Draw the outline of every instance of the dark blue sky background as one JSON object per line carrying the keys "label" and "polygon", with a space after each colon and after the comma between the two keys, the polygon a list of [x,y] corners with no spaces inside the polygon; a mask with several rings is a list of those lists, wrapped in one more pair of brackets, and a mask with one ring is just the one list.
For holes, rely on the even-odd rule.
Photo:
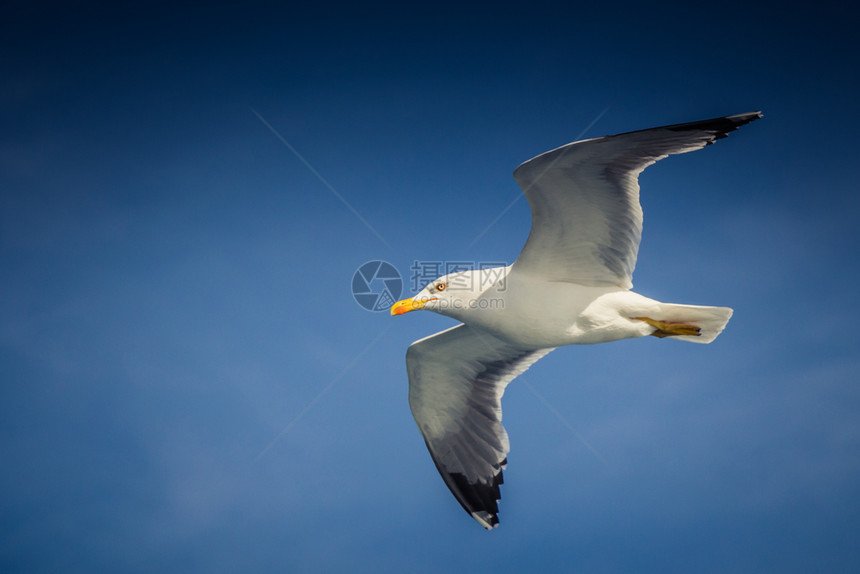
{"label": "dark blue sky background", "polygon": [[[90,7],[7,1],[0,9],[0,570],[4,572],[776,572],[848,572],[860,569],[860,359],[856,338],[860,203],[856,182],[860,53],[854,11],[834,5],[593,3],[561,10],[527,2],[516,8],[321,4],[300,9],[285,4],[139,4]],[[408,410],[404,355],[408,343],[453,324],[428,312],[393,318],[359,308],[349,290],[354,270],[369,259],[390,260],[407,279],[412,261],[514,261],[528,233],[531,215],[522,199],[474,241],[520,193],[510,174],[520,162],[579,136],[589,137],[754,110],[765,117],[703,151],[668,159],[643,174],[644,237],[634,282],[639,293],[669,302],[732,306],[736,313],[724,334],[708,347],[652,338],[555,351],[507,389],[504,420],[512,441],[498,529],[488,534],[463,513],[438,476]],[[256,110],[384,239],[377,237],[254,114]]]}

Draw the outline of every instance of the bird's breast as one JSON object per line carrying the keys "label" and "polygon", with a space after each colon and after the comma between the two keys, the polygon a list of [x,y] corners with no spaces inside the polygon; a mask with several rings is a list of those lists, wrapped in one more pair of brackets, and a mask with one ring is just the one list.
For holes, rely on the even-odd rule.
{"label": "bird's breast", "polygon": [[487,302],[478,310],[461,319],[466,323],[489,331],[498,337],[518,346],[533,348],[556,347],[571,344],[597,342],[588,340],[587,333],[590,329],[601,329],[610,318],[603,313],[594,312],[593,305],[608,294],[623,290],[616,287],[590,287],[565,282],[511,281],[504,288],[481,296]]}

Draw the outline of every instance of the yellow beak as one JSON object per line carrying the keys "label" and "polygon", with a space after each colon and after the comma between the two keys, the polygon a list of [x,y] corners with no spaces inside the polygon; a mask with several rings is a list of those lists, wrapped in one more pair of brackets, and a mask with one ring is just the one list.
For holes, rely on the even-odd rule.
{"label": "yellow beak", "polygon": [[435,300],[435,298],[425,299],[415,299],[415,297],[399,301],[392,306],[390,310],[390,315],[401,315],[408,312],[421,309],[430,301]]}

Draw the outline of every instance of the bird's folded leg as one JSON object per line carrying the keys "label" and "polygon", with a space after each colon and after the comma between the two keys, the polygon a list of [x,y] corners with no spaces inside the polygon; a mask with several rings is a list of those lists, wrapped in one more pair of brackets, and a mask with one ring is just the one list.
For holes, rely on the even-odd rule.
{"label": "bird's folded leg", "polygon": [[701,328],[693,324],[680,322],[666,322],[657,320],[647,317],[634,317],[631,319],[643,321],[656,329],[650,335],[660,338],[672,336],[699,336],[701,333]]}

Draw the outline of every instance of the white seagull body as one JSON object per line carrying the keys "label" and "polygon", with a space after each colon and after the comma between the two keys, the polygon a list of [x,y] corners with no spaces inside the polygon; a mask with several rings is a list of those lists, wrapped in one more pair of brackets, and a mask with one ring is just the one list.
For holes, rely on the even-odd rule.
{"label": "white seagull body", "polygon": [[696,122],[674,125],[575,142],[537,156],[518,167],[513,175],[525,194],[532,211],[532,230],[517,261],[509,267],[457,272],[436,279],[411,299],[400,301],[390,309],[393,316],[421,308],[449,316],[464,323],[413,343],[406,352],[410,407],[435,464],[452,493],[471,516],[488,530],[498,525],[498,500],[510,442],[501,421],[501,399],[507,384],[556,347],[573,344],[592,344],[650,335],[708,344],[721,333],[732,314],[729,308],[661,303],[630,291],[642,230],[638,177],[645,168],[668,156],[700,149],[761,116],[760,111]]}

